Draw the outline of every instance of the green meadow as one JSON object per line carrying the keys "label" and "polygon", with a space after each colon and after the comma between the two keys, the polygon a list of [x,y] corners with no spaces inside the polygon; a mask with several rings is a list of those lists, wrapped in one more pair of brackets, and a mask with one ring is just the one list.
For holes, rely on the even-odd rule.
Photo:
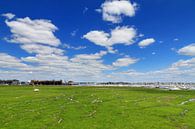
{"label": "green meadow", "polygon": [[[16,86],[0,86],[0,129],[195,129],[195,102],[187,100],[195,98],[195,91],[169,91],[158,89],[135,88],[125,87],[79,87],[45,86],[35,87],[41,90],[38,92],[33,92],[33,87],[28,86],[24,87]],[[183,105],[182,102],[186,102]]]}

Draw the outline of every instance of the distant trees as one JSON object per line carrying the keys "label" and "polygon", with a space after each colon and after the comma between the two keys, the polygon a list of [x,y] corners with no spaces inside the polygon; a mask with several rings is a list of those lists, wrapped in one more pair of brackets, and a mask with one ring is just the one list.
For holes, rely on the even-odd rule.
{"label": "distant trees", "polygon": [[30,85],[63,85],[63,84],[62,80],[59,81],[51,80],[52,81],[48,80],[44,81],[36,80],[31,80]]}

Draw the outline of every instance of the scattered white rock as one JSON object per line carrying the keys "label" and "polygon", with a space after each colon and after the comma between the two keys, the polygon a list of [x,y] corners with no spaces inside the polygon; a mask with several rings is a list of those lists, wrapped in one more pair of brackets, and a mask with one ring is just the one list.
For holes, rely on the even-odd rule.
{"label": "scattered white rock", "polygon": [[34,89],[34,92],[39,92],[41,90],[37,89]]}
{"label": "scattered white rock", "polygon": [[180,104],[181,105],[185,105],[186,103],[193,102],[195,101],[195,99],[190,99],[187,101],[185,101]]}
{"label": "scattered white rock", "polygon": [[90,117],[94,117],[94,115],[95,115],[97,111],[95,110],[88,115],[86,116]]}
{"label": "scattered white rock", "polygon": [[98,98],[96,99],[91,102],[92,104],[97,103],[102,103],[103,101]]}
{"label": "scattered white rock", "polygon": [[62,119],[59,119],[58,122],[59,125],[62,121]]}
{"label": "scattered white rock", "polygon": [[184,111],[180,113],[182,116],[185,116],[189,111],[190,110],[186,109]]}

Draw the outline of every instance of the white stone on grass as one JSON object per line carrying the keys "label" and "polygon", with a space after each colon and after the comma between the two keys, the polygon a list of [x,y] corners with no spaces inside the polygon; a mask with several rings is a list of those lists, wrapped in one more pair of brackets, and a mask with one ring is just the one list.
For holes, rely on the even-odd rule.
{"label": "white stone on grass", "polygon": [[186,103],[193,102],[195,101],[195,99],[190,99],[188,100],[183,102],[179,105],[185,105]]}
{"label": "white stone on grass", "polygon": [[34,92],[39,92],[41,90],[37,89],[34,89]]}

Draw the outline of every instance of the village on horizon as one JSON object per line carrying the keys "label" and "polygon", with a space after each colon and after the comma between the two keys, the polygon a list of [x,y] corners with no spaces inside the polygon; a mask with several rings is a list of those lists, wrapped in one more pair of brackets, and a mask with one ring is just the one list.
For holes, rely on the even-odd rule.
{"label": "village on horizon", "polygon": [[76,82],[72,81],[54,80],[36,80],[26,81],[22,81],[15,79],[11,80],[0,80],[0,85],[15,85],[26,86],[30,85],[37,86],[41,85],[56,86],[107,86],[130,87],[138,87],[155,88],[165,89],[174,90],[195,90],[195,82]]}

